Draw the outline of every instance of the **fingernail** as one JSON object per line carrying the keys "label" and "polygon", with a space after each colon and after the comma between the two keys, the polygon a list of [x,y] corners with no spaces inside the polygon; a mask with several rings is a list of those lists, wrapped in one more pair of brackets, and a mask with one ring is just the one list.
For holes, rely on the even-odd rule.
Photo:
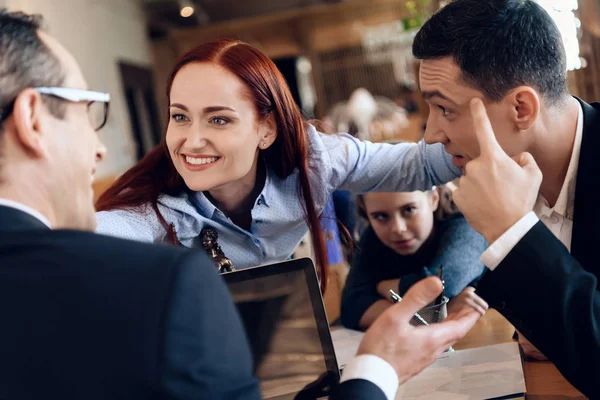
{"label": "fingernail", "polygon": [[471,105],[475,106],[476,105],[477,105],[482,101],[478,98],[473,98],[471,101]]}

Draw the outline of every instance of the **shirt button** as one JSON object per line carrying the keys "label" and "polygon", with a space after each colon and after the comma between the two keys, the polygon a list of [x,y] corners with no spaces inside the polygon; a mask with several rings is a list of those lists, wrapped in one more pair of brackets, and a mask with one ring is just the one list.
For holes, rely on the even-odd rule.
{"label": "shirt button", "polygon": [[503,301],[502,301],[498,303],[496,308],[499,310],[504,310],[506,307],[506,303]]}
{"label": "shirt button", "polygon": [[259,199],[257,203],[258,205],[262,205],[263,202],[262,199]]}

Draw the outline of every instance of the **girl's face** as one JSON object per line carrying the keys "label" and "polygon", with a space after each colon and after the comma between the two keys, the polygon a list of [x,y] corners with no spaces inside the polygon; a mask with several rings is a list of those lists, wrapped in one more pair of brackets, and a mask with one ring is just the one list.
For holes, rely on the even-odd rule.
{"label": "girl's face", "polygon": [[188,64],[179,70],[174,79],[170,93],[169,118],[166,141],[173,164],[189,188],[194,191],[208,191],[244,181],[253,180],[245,184],[253,185],[255,179],[259,149],[266,149],[275,139],[272,125],[269,120],[259,121],[248,90],[238,77],[220,66],[209,62]]}
{"label": "girl's face", "polygon": [[436,190],[429,192],[417,191],[413,192],[391,193],[368,193],[363,196],[365,208],[370,223],[380,240],[386,245],[401,255],[410,255],[417,252],[430,236],[434,225],[434,211],[438,208],[439,198]]}

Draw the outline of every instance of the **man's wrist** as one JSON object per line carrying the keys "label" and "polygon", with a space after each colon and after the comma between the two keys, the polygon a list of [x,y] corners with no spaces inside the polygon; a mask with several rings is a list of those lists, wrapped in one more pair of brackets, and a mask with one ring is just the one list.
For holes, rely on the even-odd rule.
{"label": "man's wrist", "polygon": [[403,381],[399,381],[397,372],[390,363],[380,357],[373,354],[357,354],[357,356],[346,365],[342,374],[341,382],[356,379],[368,380],[380,388],[384,392],[386,399],[391,400],[395,398],[398,387]]}
{"label": "man's wrist", "polygon": [[497,241],[501,236],[522,219],[530,212],[526,212],[521,215],[517,217],[508,218],[502,221],[501,226],[495,225],[490,225],[489,228],[481,232],[482,236],[486,239],[487,243],[493,243]]}
{"label": "man's wrist", "polygon": [[534,212],[529,212],[522,218],[494,241],[489,243],[489,247],[484,251],[480,258],[480,261],[491,270],[495,269],[509,253],[539,220]]}

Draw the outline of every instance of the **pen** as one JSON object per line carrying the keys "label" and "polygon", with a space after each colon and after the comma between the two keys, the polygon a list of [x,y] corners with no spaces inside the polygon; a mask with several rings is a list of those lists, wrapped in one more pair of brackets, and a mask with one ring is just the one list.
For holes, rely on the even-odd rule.
{"label": "pen", "polygon": [[[401,301],[402,299],[402,297],[396,293],[396,292],[391,289],[390,288],[389,292],[394,303],[397,303]],[[417,313],[415,313],[415,317],[423,324],[428,326],[429,324]]]}
{"label": "pen", "polygon": [[439,305],[442,304],[443,300],[445,285],[445,283],[443,279],[443,265],[441,265],[439,270],[438,277],[441,280],[442,284],[442,291],[435,301],[435,305]]}
{"label": "pen", "polygon": [[[395,292],[391,289],[390,288],[389,292],[394,303],[400,302],[403,298]],[[418,314],[420,313],[415,313],[415,317],[424,325],[429,326],[429,324]],[[445,352],[453,352],[455,351],[451,345]]]}

